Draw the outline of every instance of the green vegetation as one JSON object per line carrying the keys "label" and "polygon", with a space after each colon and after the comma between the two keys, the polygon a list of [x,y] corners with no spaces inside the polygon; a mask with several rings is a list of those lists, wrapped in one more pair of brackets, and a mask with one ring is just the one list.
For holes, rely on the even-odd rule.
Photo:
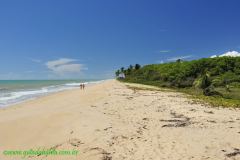
{"label": "green vegetation", "polygon": [[117,77],[120,73],[124,73],[126,78],[121,81],[128,82],[139,83],[143,84],[152,85],[160,87],[167,87],[175,89],[192,95],[210,103],[214,105],[221,106],[225,106],[240,107],[240,57],[217,57],[215,58],[205,58],[197,60],[189,61],[184,61],[178,60],[174,62],[162,64],[154,64],[148,65],[141,67],[140,65],[136,64],[134,68],[131,64],[127,69],[122,68],[115,73]]}

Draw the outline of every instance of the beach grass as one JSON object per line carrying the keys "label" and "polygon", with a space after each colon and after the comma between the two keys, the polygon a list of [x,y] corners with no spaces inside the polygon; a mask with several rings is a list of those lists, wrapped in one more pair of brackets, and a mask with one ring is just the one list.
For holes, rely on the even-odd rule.
{"label": "beach grass", "polygon": [[[178,92],[185,93],[187,97],[192,99],[197,103],[207,104],[214,107],[223,107],[240,108],[240,100],[238,99],[231,99],[225,98],[218,96],[206,96],[202,94],[202,90],[193,88],[169,88],[157,86],[153,84],[147,83],[142,84],[142,83],[127,82],[121,81],[122,82],[129,88],[135,90],[145,90],[156,91]],[[237,96],[239,95],[234,95]]]}

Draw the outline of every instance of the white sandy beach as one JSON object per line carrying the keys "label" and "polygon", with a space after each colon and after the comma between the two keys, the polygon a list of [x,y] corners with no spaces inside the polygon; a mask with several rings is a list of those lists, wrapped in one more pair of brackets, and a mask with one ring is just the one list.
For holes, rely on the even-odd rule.
{"label": "white sandy beach", "polygon": [[169,91],[147,90],[133,90],[127,87],[126,85],[115,80],[110,80],[88,87],[84,92],[78,89],[60,92],[33,100],[22,103],[14,106],[0,109],[0,159],[21,159],[21,156],[7,156],[2,153],[7,150],[25,150],[41,148],[48,149],[53,148],[57,150],[79,150],[77,156],[52,156],[39,155],[28,157],[27,159],[69,160],[135,160],[181,160],[185,159],[204,160],[202,159],[217,160],[240,159],[240,109],[217,108],[195,103],[183,94]]}

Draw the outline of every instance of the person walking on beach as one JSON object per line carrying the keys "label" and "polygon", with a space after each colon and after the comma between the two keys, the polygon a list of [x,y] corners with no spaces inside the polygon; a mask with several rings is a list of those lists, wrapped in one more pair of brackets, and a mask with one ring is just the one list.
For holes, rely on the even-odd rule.
{"label": "person walking on beach", "polygon": [[83,82],[82,87],[83,91],[85,88],[85,84]]}
{"label": "person walking on beach", "polygon": [[80,84],[80,88],[82,91],[83,86],[84,85]]}

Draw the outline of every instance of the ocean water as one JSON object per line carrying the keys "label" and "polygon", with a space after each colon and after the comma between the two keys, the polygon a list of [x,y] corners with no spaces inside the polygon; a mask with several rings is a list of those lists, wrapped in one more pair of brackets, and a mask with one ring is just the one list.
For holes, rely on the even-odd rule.
{"label": "ocean water", "polygon": [[14,104],[41,96],[56,92],[77,88],[81,83],[85,83],[87,85],[92,84],[99,83],[103,80],[0,80],[0,107],[5,107]]}

